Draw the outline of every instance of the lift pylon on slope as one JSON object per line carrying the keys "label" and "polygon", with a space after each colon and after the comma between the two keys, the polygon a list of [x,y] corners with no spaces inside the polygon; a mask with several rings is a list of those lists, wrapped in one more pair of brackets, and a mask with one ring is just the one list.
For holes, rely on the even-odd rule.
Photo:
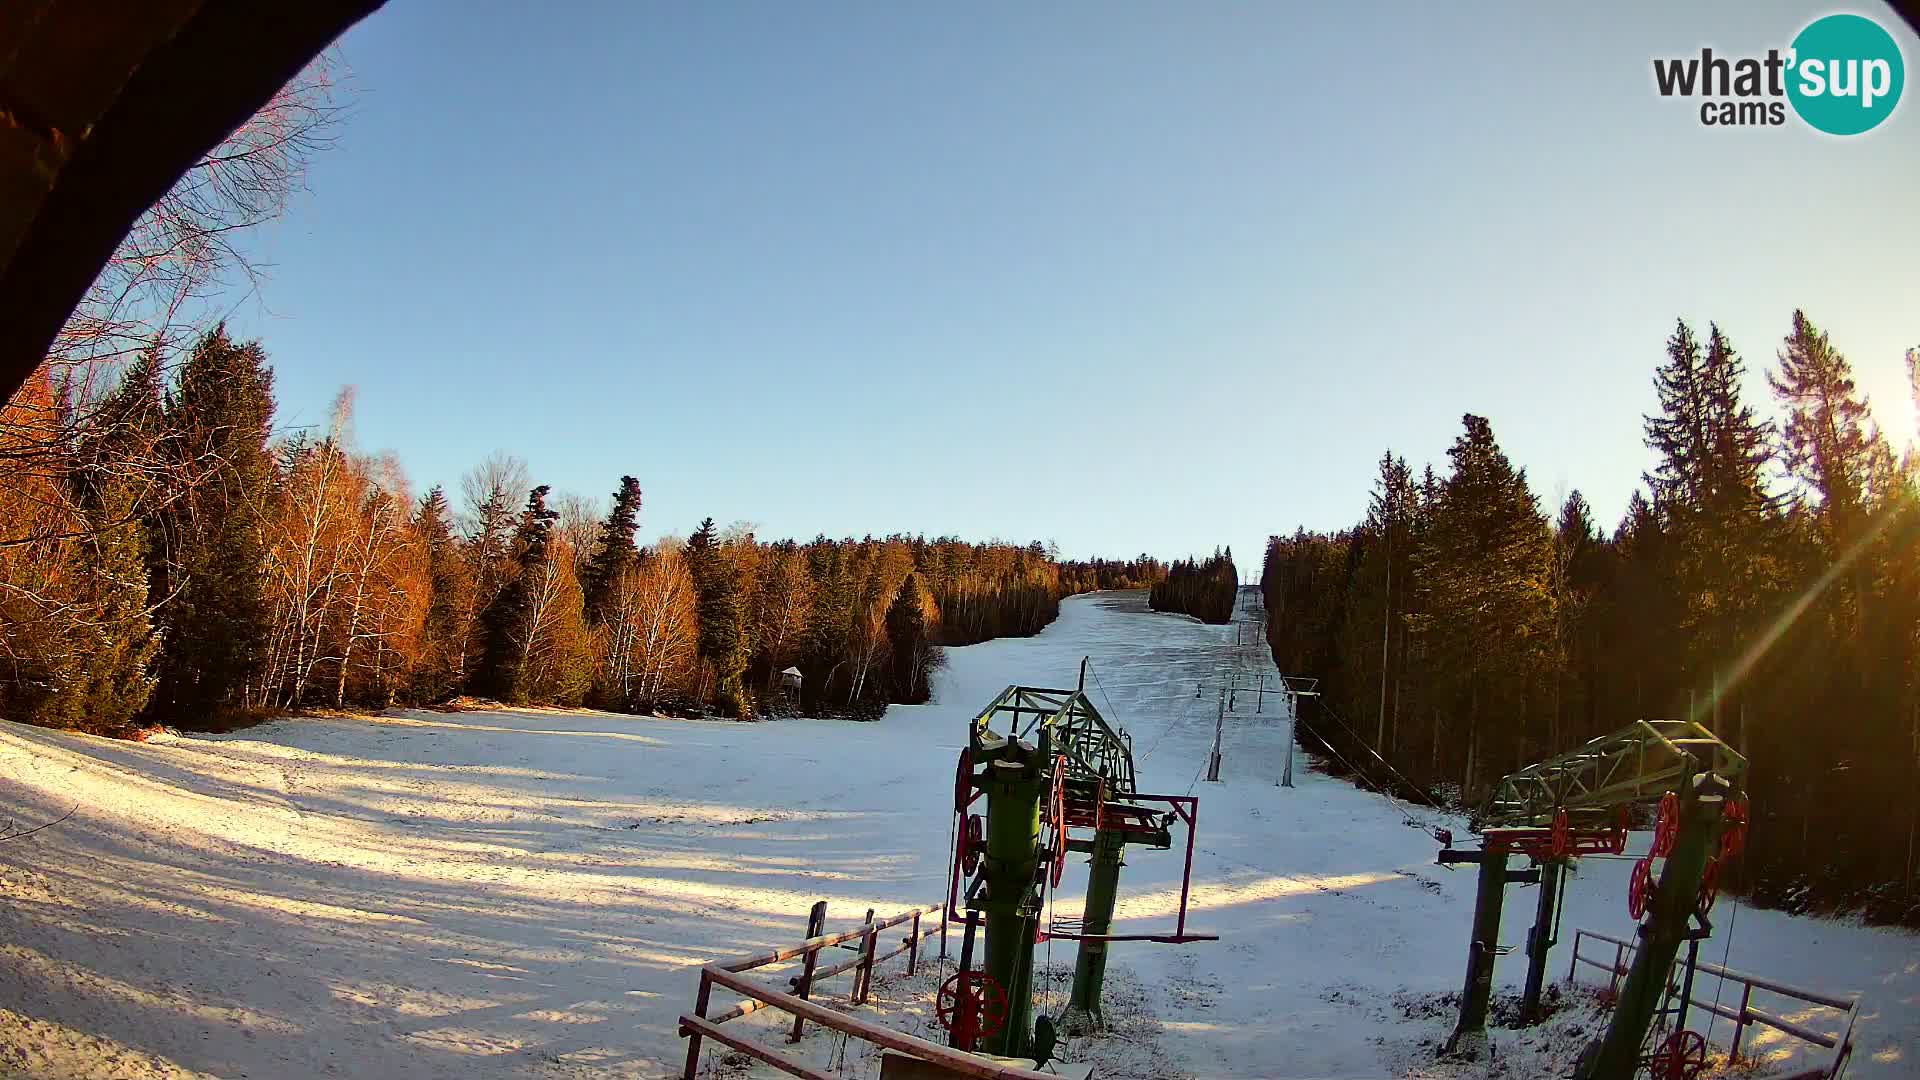
{"label": "lift pylon on slope", "polygon": [[[1107,722],[1083,691],[1010,685],[972,720],[956,773],[957,846],[949,902],[982,915],[986,936],[984,985],[996,986],[1006,998],[1005,1023],[985,1040],[988,1052],[1017,1056],[1027,1053],[1030,1040],[1048,1041],[1053,1025],[1049,1019],[1037,1033],[1031,1017],[1033,949],[1036,942],[1057,938],[1079,941],[1072,995],[1061,1023],[1071,1032],[1098,1028],[1107,948],[1112,941],[1145,940],[1177,943],[1218,938],[1186,930],[1197,798],[1146,794],[1137,790],[1130,738]],[[1127,844],[1168,850],[1176,821],[1187,826],[1186,863],[1174,933],[1112,934],[1120,868]],[[1059,885],[1068,852],[1088,853],[1091,865],[1085,908],[1076,930],[1039,925],[1047,890]],[[970,809],[982,797],[987,803],[984,820]],[[971,1023],[956,1026],[956,1035],[981,1030]],[[1003,717],[1004,731],[993,727]]]}
{"label": "lift pylon on slope", "polygon": [[[1712,852],[1736,855],[1742,832],[1717,845],[1722,828],[1745,829],[1745,802],[1727,802],[1746,760],[1697,721],[1644,720],[1503,778],[1472,820],[1483,841],[1480,851],[1457,851],[1445,835],[1439,863],[1478,863],[1480,876],[1460,1019],[1447,1045],[1450,1051],[1484,1035],[1505,885],[1514,880],[1538,881],[1541,889],[1535,921],[1527,939],[1529,967],[1522,1004],[1523,1021],[1537,1022],[1548,953],[1553,944],[1564,866],[1580,854],[1623,852],[1633,805],[1658,803],[1654,853],[1637,865],[1628,910],[1639,923],[1640,947],[1606,1035],[1583,1057],[1582,1080],[1624,1080],[1641,1064],[1641,1048],[1680,943],[1709,936],[1712,889],[1702,884],[1718,875]],[[1508,871],[1512,854],[1528,855],[1536,867],[1525,871]],[[1657,881],[1651,871],[1654,857],[1666,860]]]}

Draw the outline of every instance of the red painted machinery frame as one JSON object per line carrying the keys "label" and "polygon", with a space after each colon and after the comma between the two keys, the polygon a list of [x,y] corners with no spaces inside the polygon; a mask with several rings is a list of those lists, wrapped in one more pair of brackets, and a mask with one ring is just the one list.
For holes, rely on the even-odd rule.
{"label": "red painted machinery frame", "polygon": [[1175,931],[1171,934],[1091,934],[1042,931],[1037,940],[1044,941],[1054,938],[1065,940],[1124,941],[1149,941],[1163,943],[1181,943],[1206,940],[1219,940],[1219,935],[1211,933],[1188,933],[1185,928],[1189,899],[1199,797],[1188,795],[1177,796],[1133,793],[1126,796],[1129,802],[1148,801],[1166,803],[1186,826],[1187,837],[1179,906]]}

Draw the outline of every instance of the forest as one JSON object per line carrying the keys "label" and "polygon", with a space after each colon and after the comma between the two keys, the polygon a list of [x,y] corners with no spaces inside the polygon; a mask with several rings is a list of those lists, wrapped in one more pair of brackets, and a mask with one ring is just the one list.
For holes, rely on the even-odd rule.
{"label": "forest", "polygon": [[[1165,571],[1155,559],[1062,564],[1046,546],[906,536],[766,542],[742,525],[721,530],[709,517],[680,539],[637,547],[643,492],[635,476],[621,477],[605,504],[534,484],[521,460],[500,453],[467,473],[455,498],[437,486],[413,497],[398,461],[353,446],[351,393],[340,395],[325,430],[275,434],[272,367],[261,344],[236,342],[216,326],[172,365],[149,350],[84,410],[45,372],[0,415],[0,453],[9,472],[0,511],[20,535],[0,548],[0,714],[30,722],[107,733],[148,721],[196,727],[304,707],[389,707],[474,695],[511,703],[757,715],[772,707],[875,712],[888,701],[925,701],[940,647],[1037,632],[1056,616],[1061,597],[1076,590],[1148,585]],[[779,678],[790,666],[803,676],[795,694]]]}
{"label": "forest", "polygon": [[1168,567],[1164,578],[1152,584],[1149,600],[1151,610],[1187,614],[1211,624],[1226,624],[1232,620],[1238,589],[1238,576],[1230,547],[1203,560],[1191,559],[1177,560]]}
{"label": "forest", "polygon": [[1614,528],[1602,528],[1579,490],[1544,510],[1525,473],[1501,450],[1488,419],[1468,414],[1440,472],[1383,454],[1365,519],[1340,532],[1271,537],[1261,575],[1273,652],[1282,672],[1321,678],[1320,706],[1303,707],[1303,732],[1363,768],[1369,743],[1393,766],[1370,779],[1379,786],[1415,786],[1436,800],[1471,806],[1505,773],[1642,718],[1697,718],[1750,759],[1751,846],[1734,883],[1758,901],[1791,909],[1856,910],[1875,920],[1920,925],[1915,846],[1920,776],[1920,460],[1910,448],[1898,457],[1854,385],[1850,363],[1803,312],[1794,312],[1765,380],[1780,420],[1776,424],[1743,397],[1747,365],[1720,329],[1677,323],[1652,378],[1659,408],[1643,422],[1653,464]]}

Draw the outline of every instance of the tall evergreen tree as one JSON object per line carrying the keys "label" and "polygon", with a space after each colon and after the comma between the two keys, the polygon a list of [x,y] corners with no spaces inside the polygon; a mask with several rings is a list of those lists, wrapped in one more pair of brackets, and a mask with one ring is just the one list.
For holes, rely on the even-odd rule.
{"label": "tall evergreen tree", "polygon": [[934,617],[931,598],[922,587],[916,574],[908,573],[887,612],[886,621],[893,700],[905,703],[925,702],[930,696],[930,674],[936,664],[937,650],[934,644]]}
{"label": "tall evergreen tree", "polygon": [[687,543],[686,557],[696,596],[699,626],[698,657],[712,670],[714,701],[724,710],[738,716],[751,716],[751,706],[743,681],[749,658],[744,642],[746,615],[743,584],[723,549],[713,518],[705,518]]}
{"label": "tall evergreen tree", "polygon": [[247,692],[261,690],[270,620],[265,591],[267,550],[262,519],[275,473],[267,443],[274,406],[271,368],[259,343],[235,344],[221,325],[195,343],[166,402],[168,464],[187,487],[163,515],[164,542],[154,551],[163,602],[158,608],[164,641],[150,710],[160,717],[188,723],[205,720],[220,709],[247,704]]}
{"label": "tall evergreen tree", "polygon": [[430,593],[422,634],[421,657],[415,678],[414,693],[418,700],[441,701],[459,688],[466,634],[466,621],[472,583],[469,570],[453,534],[451,511],[443,489],[437,484],[419,500],[413,527],[424,552],[426,580]]}
{"label": "tall evergreen tree", "polygon": [[590,621],[599,621],[620,575],[631,569],[639,556],[635,541],[642,496],[638,480],[632,476],[622,476],[620,486],[614,494],[612,507],[601,527],[593,550],[580,578],[586,613]]}
{"label": "tall evergreen tree", "polygon": [[512,574],[479,618],[485,647],[483,664],[476,674],[484,693],[509,703],[521,700],[528,651],[531,644],[534,591],[550,554],[548,545],[552,524],[558,515],[546,505],[549,486],[540,484],[530,491],[511,545]]}
{"label": "tall evergreen tree", "polygon": [[1461,787],[1471,795],[1489,778],[1544,748],[1542,684],[1551,670],[1553,621],[1551,536],[1522,470],[1516,469],[1498,445],[1487,419],[1470,414],[1463,418],[1465,430],[1448,451],[1453,470],[1443,483],[1416,574],[1424,594],[1422,627],[1466,727]]}

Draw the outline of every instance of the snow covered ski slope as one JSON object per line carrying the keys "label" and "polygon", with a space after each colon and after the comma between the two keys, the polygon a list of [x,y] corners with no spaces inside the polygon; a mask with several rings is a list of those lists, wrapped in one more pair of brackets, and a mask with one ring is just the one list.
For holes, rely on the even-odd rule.
{"label": "snow covered ski slope", "polygon": [[[1219,943],[1115,945],[1108,994],[1124,998],[1122,1045],[1066,1047],[1107,1062],[1104,1074],[1281,1077],[1542,1075],[1592,1031],[1593,1015],[1570,1009],[1543,1034],[1495,1030],[1499,1062],[1438,1067],[1430,1051],[1452,1019],[1437,996],[1459,988],[1474,881],[1433,866],[1434,842],[1420,827],[1441,819],[1295,766],[1296,788],[1277,788],[1285,744],[1285,708],[1242,692],[1227,723],[1223,782],[1202,781],[1218,687],[1233,669],[1272,671],[1258,647],[1235,648],[1236,630],[1147,612],[1139,593],[1069,599],[1042,635],[951,650],[931,705],[892,708],[883,721],[687,722],[582,712],[512,711],[279,721],[239,733],[125,744],[0,724],[0,803],[19,828],[75,812],[66,822],[0,848],[0,1071],[26,1076],[418,1077],[655,1076],[678,1072],[677,1015],[689,1005],[698,962],[798,939],[808,905],[825,897],[834,926],[941,897],[946,870],[952,773],[968,717],[1008,683],[1072,685],[1082,654],[1093,657],[1088,689],[1108,716],[1131,729],[1144,789],[1202,796],[1190,926],[1222,934]],[[1731,918],[1730,966],[1819,988],[1868,994],[1852,1077],[1920,1076],[1920,938],[1745,909]],[[1178,852],[1134,852],[1122,877],[1119,933],[1170,926],[1181,874]],[[1586,860],[1569,890],[1565,926],[1626,933],[1625,862]],[[879,1014],[924,1030],[929,980],[882,979]],[[874,1062],[816,1032],[802,1049],[852,1076],[876,1076]],[[1521,942],[1532,899],[1523,891],[1508,902],[1504,941]],[[1084,870],[1070,865],[1058,909],[1077,915]],[[1525,965],[1516,952],[1499,968],[1502,986],[1517,986]],[[1072,947],[1060,941],[1040,962],[1071,970]],[[711,1054],[715,1076],[761,1075]],[[1798,1061],[1796,1045],[1773,1038],[1757,1048]],[[1725,933],[1707,951],[1721,962]]]}

